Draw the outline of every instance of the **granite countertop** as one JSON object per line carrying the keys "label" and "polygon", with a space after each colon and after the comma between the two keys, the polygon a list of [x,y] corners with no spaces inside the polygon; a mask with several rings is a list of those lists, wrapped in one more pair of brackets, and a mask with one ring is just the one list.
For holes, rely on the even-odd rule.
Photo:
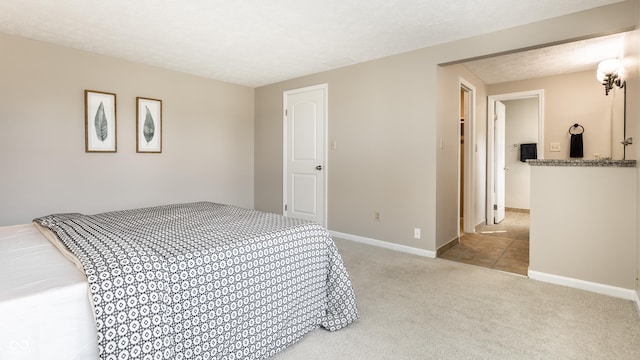
{"label": "granite countertop", "polygon": [[532,166],[557,166],[580,167],[636,167],[636,160],[622,160],[600,159],[532,159],[527,161],[527,163]]}

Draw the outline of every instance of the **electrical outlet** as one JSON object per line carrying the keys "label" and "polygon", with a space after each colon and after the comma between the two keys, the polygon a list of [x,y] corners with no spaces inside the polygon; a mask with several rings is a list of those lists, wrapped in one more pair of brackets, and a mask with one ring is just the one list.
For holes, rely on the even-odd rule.
{"label": "electrical outlet", "polygon": [[377,211],[374,212],[374,217],[375,221],[380,221],[380,213]]}
{"label": "electrical outlet", "polygon": [[549,151],[552,152],[560,152],[561,150],[561,148],[560,143],[550,143],[549,146]]}
{"label": "electrical outlet", "polygon": [[414,228],[414,238],[416,239],[420,239],[421,237],[421,229],[419,228]]}

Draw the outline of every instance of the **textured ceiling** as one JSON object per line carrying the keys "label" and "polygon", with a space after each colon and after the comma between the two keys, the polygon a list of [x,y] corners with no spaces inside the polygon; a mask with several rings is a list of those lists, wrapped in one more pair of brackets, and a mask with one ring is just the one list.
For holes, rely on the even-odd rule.
{"label": "textured ceiling", "polygon": [[463,63],[466,67],[488,84],[536,78],[574,72],[590,70],[594,71],[594,80],[598,63],[602,60],[610,58],[622,57],[625,33],[617,34],[537,49]]}
{"label": "textured ceiling", "polygon": [[614,3],[619,0],[405,0],[120,0],[1,0],[0,5],[0,32],[11,34],[219,80],[255,87],[351,64],[370,60],[476,35]]}

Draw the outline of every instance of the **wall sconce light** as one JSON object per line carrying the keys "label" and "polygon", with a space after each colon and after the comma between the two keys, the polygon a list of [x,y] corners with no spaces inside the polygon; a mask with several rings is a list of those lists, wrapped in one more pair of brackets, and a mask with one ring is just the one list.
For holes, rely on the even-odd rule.
{"label": "wall sconce light", "polygon": [[622,64],[620,60],[616,58],[617,59],[609,59],[601,61],[598,65],[597,72],[597,78],[605,87],[605,93],[607,96],[614,85],[622,89],[626,84],[626,82],[622,80],[623,74],[623,69]]}

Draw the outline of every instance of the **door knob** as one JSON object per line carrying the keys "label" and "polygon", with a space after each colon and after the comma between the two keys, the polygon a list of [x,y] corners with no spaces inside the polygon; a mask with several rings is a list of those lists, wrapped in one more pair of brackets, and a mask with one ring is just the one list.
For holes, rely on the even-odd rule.
{"label": "door knob", "polygon": [[322,165],[319,165],[314,168],[317,170],[322,170]]}

